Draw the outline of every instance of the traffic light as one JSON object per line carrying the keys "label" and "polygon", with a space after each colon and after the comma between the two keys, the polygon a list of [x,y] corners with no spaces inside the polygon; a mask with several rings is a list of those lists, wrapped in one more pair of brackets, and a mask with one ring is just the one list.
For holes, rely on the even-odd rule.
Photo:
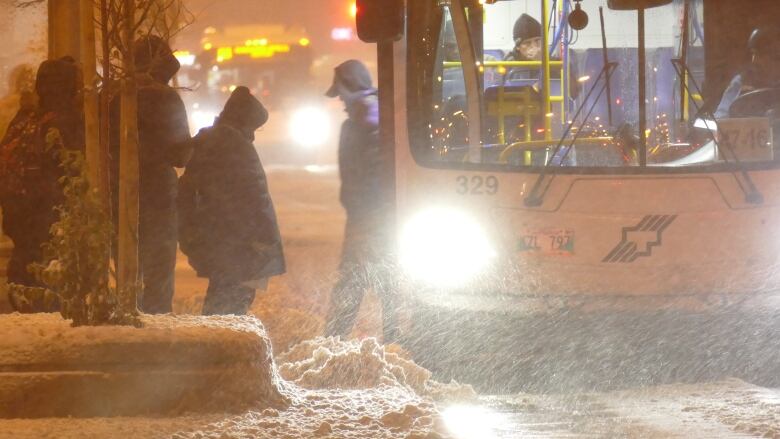
{"label": "traffic light", "polygon": [[358,35],[361,40],[365,42],[379,42],[394,41],[400,39],[403,34],[405,17],[404,0],[356,0],[356,26]]}

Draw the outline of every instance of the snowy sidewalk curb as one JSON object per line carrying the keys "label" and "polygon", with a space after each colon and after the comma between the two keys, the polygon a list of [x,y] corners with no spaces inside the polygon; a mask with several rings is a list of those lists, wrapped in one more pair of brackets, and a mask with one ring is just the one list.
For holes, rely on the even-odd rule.
{"label": "snowy sidewalk curb", "polygon": [[251,407],[285,408],[289,402],[271,356],[270,342],[260,321],[251,317],[224,316],[218,317],[183,316],[143,316],[144,328],[110,326],[73,328],[57,314],[11,315],[0,316],[0,385],[0,417],[105,416],[176,413],[190,411],[229,410],[238,411]]}

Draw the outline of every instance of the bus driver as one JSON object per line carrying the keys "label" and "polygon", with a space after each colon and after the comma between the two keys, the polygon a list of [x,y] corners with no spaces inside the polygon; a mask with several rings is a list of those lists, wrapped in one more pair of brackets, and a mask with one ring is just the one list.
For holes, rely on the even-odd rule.
{"label": "bus driver", "polygon": [[732,113],[732,105],[742,96],[750,92],[762,89],[776,89],[780,87],[780,31],[763,28],[754,30],[748,42],[748,47],[751,53],[751,61],[748,67],[741,73],[735,76],[723,94],[719,105],[714,115],[718,119],[739,116]]}

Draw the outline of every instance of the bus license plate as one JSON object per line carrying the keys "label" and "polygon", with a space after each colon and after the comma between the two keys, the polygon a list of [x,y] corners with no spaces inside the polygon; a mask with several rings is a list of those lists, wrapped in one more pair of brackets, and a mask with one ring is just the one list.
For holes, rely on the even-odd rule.
{"label": "bus license plate", "polygon": [[518,237],[517,248],[520,253],[535,253],[549,255],[572,255],[574,252],[574,231],[567,229],[547,229],[535,231],[526,231]]}

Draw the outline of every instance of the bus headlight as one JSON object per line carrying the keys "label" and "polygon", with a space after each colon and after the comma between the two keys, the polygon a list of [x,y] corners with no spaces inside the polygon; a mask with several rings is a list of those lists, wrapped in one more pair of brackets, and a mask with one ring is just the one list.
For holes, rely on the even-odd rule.
{"label": "bus headlight", "polygon": [[327,141],[330,133],[330,118],[328,113],[321,109],[314,107],[304,107],[295,111],[291,116],[288,127],[289,133],[292,139],[299,145],[308,148],[320,146]]}
{"label": "bus headlight", "polygon": [[490,244],[487,235],[481,225],[460,210],[444,208],[434,208],[419,213],[406,224],[400,237],[400,261],[404,269],[412,278],[440,287],[451,287],[463,284],[485,269],[497,254]]}

